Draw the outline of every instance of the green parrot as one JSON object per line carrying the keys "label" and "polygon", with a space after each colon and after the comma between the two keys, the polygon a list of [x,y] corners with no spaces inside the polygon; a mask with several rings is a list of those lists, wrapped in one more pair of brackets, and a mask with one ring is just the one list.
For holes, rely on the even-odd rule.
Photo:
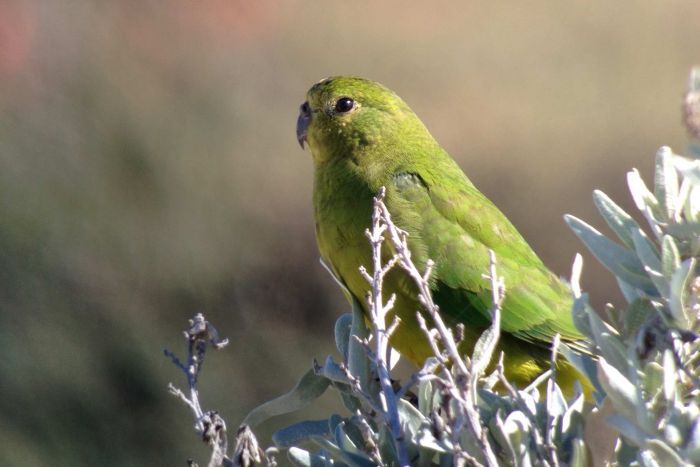
{"label": "green parrot", "polygon": [[[317,241],[322,257],[351,294],[365,307],[368,283],[359,271],[360,265],[371,267],[371,247],[364,232],[370,225],[374,198],[383,186],[386,190],[384,201],[396,225],[407,232],[412,257],[419,270],[424,270],[428,259],[434,260],[431,290],[447,326],[464,325],[465,331],[459,351],[470,354],[479,335],[490,325],[492,301],[491,283],[482,276],[489,271],[489,249],[496,253],[498,274],[504,278],[506,292],[502,307],[500,351],[504,352],[505,373],[509,380],[523,387],[549,368],[551,341],[557,332],[563,341],[576,344],[583,337],[571,322],[572,294],[568,287],[548,270],[508,219],[476,188],[446,151],[441,148],[421,121],[401,98],[381,84],[359,77],[330,77],[313,85],[300,109],[297,125],[297,138],[303,149],[307,142],[315,165],[313,197]],[[393,311],[401,320],[391,339],[392,346],[414,363],[421,365],[432,352],[416,318],[416,312],[421,309],[415,285],[405,272],[397,267],[388,274],[383,284],[386,295],[396,293]],[[558,382],[566,392],[571,392],[575,380],[583,378],[566,360],[558,361]],[[589,392],[588,382],[581,381]]]}

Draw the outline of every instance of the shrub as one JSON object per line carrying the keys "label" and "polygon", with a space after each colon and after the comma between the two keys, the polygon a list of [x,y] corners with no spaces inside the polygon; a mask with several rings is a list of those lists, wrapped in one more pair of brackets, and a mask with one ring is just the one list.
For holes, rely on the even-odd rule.
{"label": "shrub", "polygon": [[[498,276],[498,259],[493,256],[487,276],[493,291],[492,326],[483,333],[468,359],[457,352],[458,333],[445,326],[431,296],[428,281],[431,271],[419,271],[412,262],[405,235],[392,221],[381,192],[377,195],[369,238],[373,251],[371,270],[362,270],[368,282],[370,318],[369,326],[357,301],[335,324],[335,340],[339,356],[314,365],[290,392],[251,411],[239,429],[233,457],[227,456],[226,425],[215,412],[200,409],[196,380],[208,345],[222,346],[215,329],[199,314],[186,334],[189,343],[187,364],[168,354],[187,376],[190,394],[171,388],[195,412],[196,428],[214,448],[210,465],[248,465],[257,461],[273,465],[278,448],[285,448],[290,461],[299,466],[448,465],[562,465],[581,466],[608,461],[622,465],[662,466],[700,465],[700,343],[698,325],[700,310],[700,282],[697,260],[700,249],[700,160],[681,157],[665,146],[657,152],[653,189],[649,190],[636,170],[629,172],[627,179],[631,195],[647,226],[643,227],[602,192],[594,192],[594,204],[618,240],[611,240],[583,221],[567,214],[564,219],[589,250],[612,273],[628,304],[593,311],[579,285],[582,263],[579,255],[575,261],[571,280],[574,322],[590,343],[590,355],[576,352],[554,338],[551,362],[561,353],[582,371],[597,388],[594,401],[587,403],[580,389],[568,400],[557,385],[555,366],[526,388],[518,389],[504,377],[501,355],[494,355],[500,332],[500,303],[507,292]],[[422,326],[435,351],[422,368],[401,384],[391,378],[392,354],[388,339],[395,323],[386,321],[393,299],[382,294],[382,281],[389,268],[402,267],[416,283],[425,309],[435,327]],[[321,420],[305,421],[278,430],[272,438],[277,448],[261,451],[250,428],[271,417],[303,408],[330,388],[338,393],[347,412]],[[698,122],[697,84],[686,99],[686,122]],[[383,243],[390,242],[397,255],[387,263],[381,262]],[[486,370],[495,359],[495,370],[487,374]],[[691,83],[699,81],[693,73]]]}

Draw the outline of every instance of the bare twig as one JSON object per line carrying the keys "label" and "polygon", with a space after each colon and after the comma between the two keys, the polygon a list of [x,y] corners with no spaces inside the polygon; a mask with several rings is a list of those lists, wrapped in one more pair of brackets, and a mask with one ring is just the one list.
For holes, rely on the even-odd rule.
{"label": "bare twig", "polygon": [[551,461],[552,465],[559,465],[556,447],[554,444],[554,435],[558,418],[559,417],[551,415],[554,411],[552,405],[556,397],[555,388],[555,382],[557,359],[558,351],[561,340],[560,335],[558,332],[553,339],[551,352],[550,367],[550,377],[547,383],[546,402],[547,422],[545,426],[545,446],[548,456]]}
{"label": "bare twig", "polygon": [[[434,263],[428,259],[425,272],[421,273],[413,262],[408,244],[408,234],[395,225],[388,210],[383,202],[385,191],[383,187],[375,199],[373,221],[373,236],[368,234],[372,242],[375,273],[371,303],[380,313],[385,311],[381,304],[381,294],[376,294],[377,290],[381,293],[381,280],[383,276],[376,277],[376,273],[384,271],[381,265],[381,241],[377,241],[377,236],[387,233],[397,254],[390,260],[391,267],[396,261],[412,279],[418,290],[418,298],[431,319],[434,329],[429,329],[426,321],[419,312],[417,318],[442,369],[440,381],[444,382],[443,386],[451,398],[456,401],[457,412],[452,413],[448,403],[446,406],[450,423],[449,429],[454,447],[454,465],[463,465],[468,462],[473,465],[481,465],[478,461],[462,450],[460,446],[460,439],[463,428],[468,428],[478,444],[489,467],[496,467],[498,463],[497,458],[488,440],[487,434],[476,406],[476,381],[479,375],[474,375],[466,360],[460,355],[454,335],[446,326],[433,299],[429,281]],[[493,319],[494,347],[500,328],[500,306],[503,296],[503,284],[496,274],[495,263],[495,256],[491,255],[490,277],[494,298]],[[444,353],[440,350],[441,346],[445,349]],[[451,371],[448,364],[452,366]]]}
{"label": "bare twig", "polygon": [[[261,462],[261,456],[265,456],[258,446],[254,436],[247,426],[242,426],[238,431],[234,460],[227,457],[228,444],[226,424],[223,418],[214,410],[204,411],[199,400],[198,378],[203,366],[207,348],[221,349],[228,344],[228,339],[220,339],[218,331],[199,313],[189,323],[190,327],[183,333],[188,343],[188,347],[186,363],[182,362],[174,353],[166,349],[163,353],[186,375],[189,395],[177,388],[170,382],[168,386],[169,392],[183,402],[192,410],[195,420],[195,430],[201,435],[204,442],[211,446],[212,452],[208,466],[212,467],[237,465],[246,466]],[[190,465],[196,465],[194,461],[190,461]]]}
{"label": "bare twig", "polygon": [[198,313],[193,319],[189,321],[190,326],[188,330],[184,331],[184,336],[188,342],[187,362],[185,364],[170,351],[165,348],[164,353],[185,375],[188,381],[189,397],[170,383],[169,388],[170,392],[182,400],[193,410],[195,417],[195,427],[200,434],[205,430],[202,421],[204,413],[200,405],[197,384],[199,374],[203,366],[207,345],[210,345],[216,349],[220,349],[228,345],[228,340],[219,338],[218,331],[206,320],[202,314]]}
{"label": "bare twig", "polygon": [[267,456],[266,455],[259,446],[257,440],[249,426],[245,425],[240,425],[236,438],[236,443],[233,456],[233,460],[230,465],[246,467],[261,463],[263,458]]}
{"label": "bare twig", "polygon": [[382,410],[391,431],[400,466],[409,466],[408,454],[398,411],[398,398],[394,391],[390,376],[388,363],[389,347],[389,333],[386,328],[392,327],[392,333],[395,326],[387,324],[387,314],[393,306],[395,298],[393,295],[385,305],[382,291],[384,278],[398,260],[394,257],[384,264],[382,260],[382,244],[384,240],[383,235],[387,229],[387,225],[383,221],[381,208],[384,195],[383,187],[379,194],[375,199],[372,222],[372,229],[365,232],[372,245],[372,276],[362,267],[361,271],[372,287],[368,301],[370,318],[373,324],[372,329],[375,346],[374,359],[381,389],[379,396]]}
{"label": "bare twig", "polygon": [[[508,380],[505,375],[503,360],[505,356],[501,353],[496,369],[500,382],[510,396],[516,403],[522,412],[531,422],[533,427],[537,425],[535,417],[523,396]],[[535,453],[539,461],[539,465],[548,466],[552,465],[548,460],[547,452],[545,451],[542,434],[536,429],[531,431],[534,439]]]}
{"label": "bare twig", "polygon": [[684,121],[687,131],[693,138],[700,139],[700,67],[694,67],[691,71],[688,82],[688,89],[684,97],[683,108]]}

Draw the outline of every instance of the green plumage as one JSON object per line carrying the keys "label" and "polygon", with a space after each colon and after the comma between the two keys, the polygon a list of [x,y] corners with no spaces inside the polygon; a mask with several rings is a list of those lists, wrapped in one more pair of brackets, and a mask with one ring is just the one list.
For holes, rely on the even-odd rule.
{"label": "green plumage", "polygon": [[[501,348],[505,353],[506,375],[523,386],[548,368],[549,345],[556,332],[566,341],[576,341],[582,337],[573,325],[571,314],[572,299],[569,289],[549,271],[510,222],[471,182],[449,155],[439,146],[419,119],[395,93],[375,82],[355,77],[334,77],[319,82],[310,89],[299,120],[298,134],[300,142],[307,141],[315,162],[314,199],[317,240],[321,255],[360,303],[364,303],[368,285],[357,267],[371,264],[371,249],[364,232],[371,222],[372,199],[382,186],[386,187],[385,202],[396,224],[409,233],[409,245],[418,268],[422,270],[430,257],[435,263],[432,286],[435,300],[448,325],[464,324],[467,331],[462,351],[469,353],[480,333],[489,325],[491,301],[490,283],[482,277],[489,269],[489,248],[496,253],[499,274],[505,279],[506,293],[502,308],[502,332]],[[392,338],[392,344],[404,355],[420,365],[431,353],[417,323],[415,313],[420,309],[415,288],[404,272],[397,268],[388,275],[385,284],[386,292],[398,294],[394,310],[403,321]],[[570,366],[560,362],[560,383],[569,387],[577,374]]]}

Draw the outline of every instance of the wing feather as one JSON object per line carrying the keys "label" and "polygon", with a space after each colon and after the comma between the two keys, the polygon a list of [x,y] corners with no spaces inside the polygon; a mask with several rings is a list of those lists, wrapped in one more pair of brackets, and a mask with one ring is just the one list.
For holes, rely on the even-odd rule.
{"label": "wing feather", "polygon": [[[502,309],[502,330],[529,342],[549,343],[557,332],[565,341],[574,341],[582,338],[571,321],[571,295],[567,286],[549,271],[505,216],[482,194],[470,182],[457,165],[448,160],[442,163],[453,163],[453,167],[435,167],[441,176],[440,183],[434,183],[430,168],[420,171],[400,171],[394,175],[392,189],[388,192],[387,203],[398,224],[408,230],[411,249],[420,252],[419,259],[425,261],[429,257],[436,262],[434,289],[438,303],[451,321],[479,325],[490,321],[491,295],[490,282],[483,277],[489,266],[489,248],[496,253],[498,273],[505,279],[506,293]],[[445,173],[451,174],[451,178],[445,179]]]}

